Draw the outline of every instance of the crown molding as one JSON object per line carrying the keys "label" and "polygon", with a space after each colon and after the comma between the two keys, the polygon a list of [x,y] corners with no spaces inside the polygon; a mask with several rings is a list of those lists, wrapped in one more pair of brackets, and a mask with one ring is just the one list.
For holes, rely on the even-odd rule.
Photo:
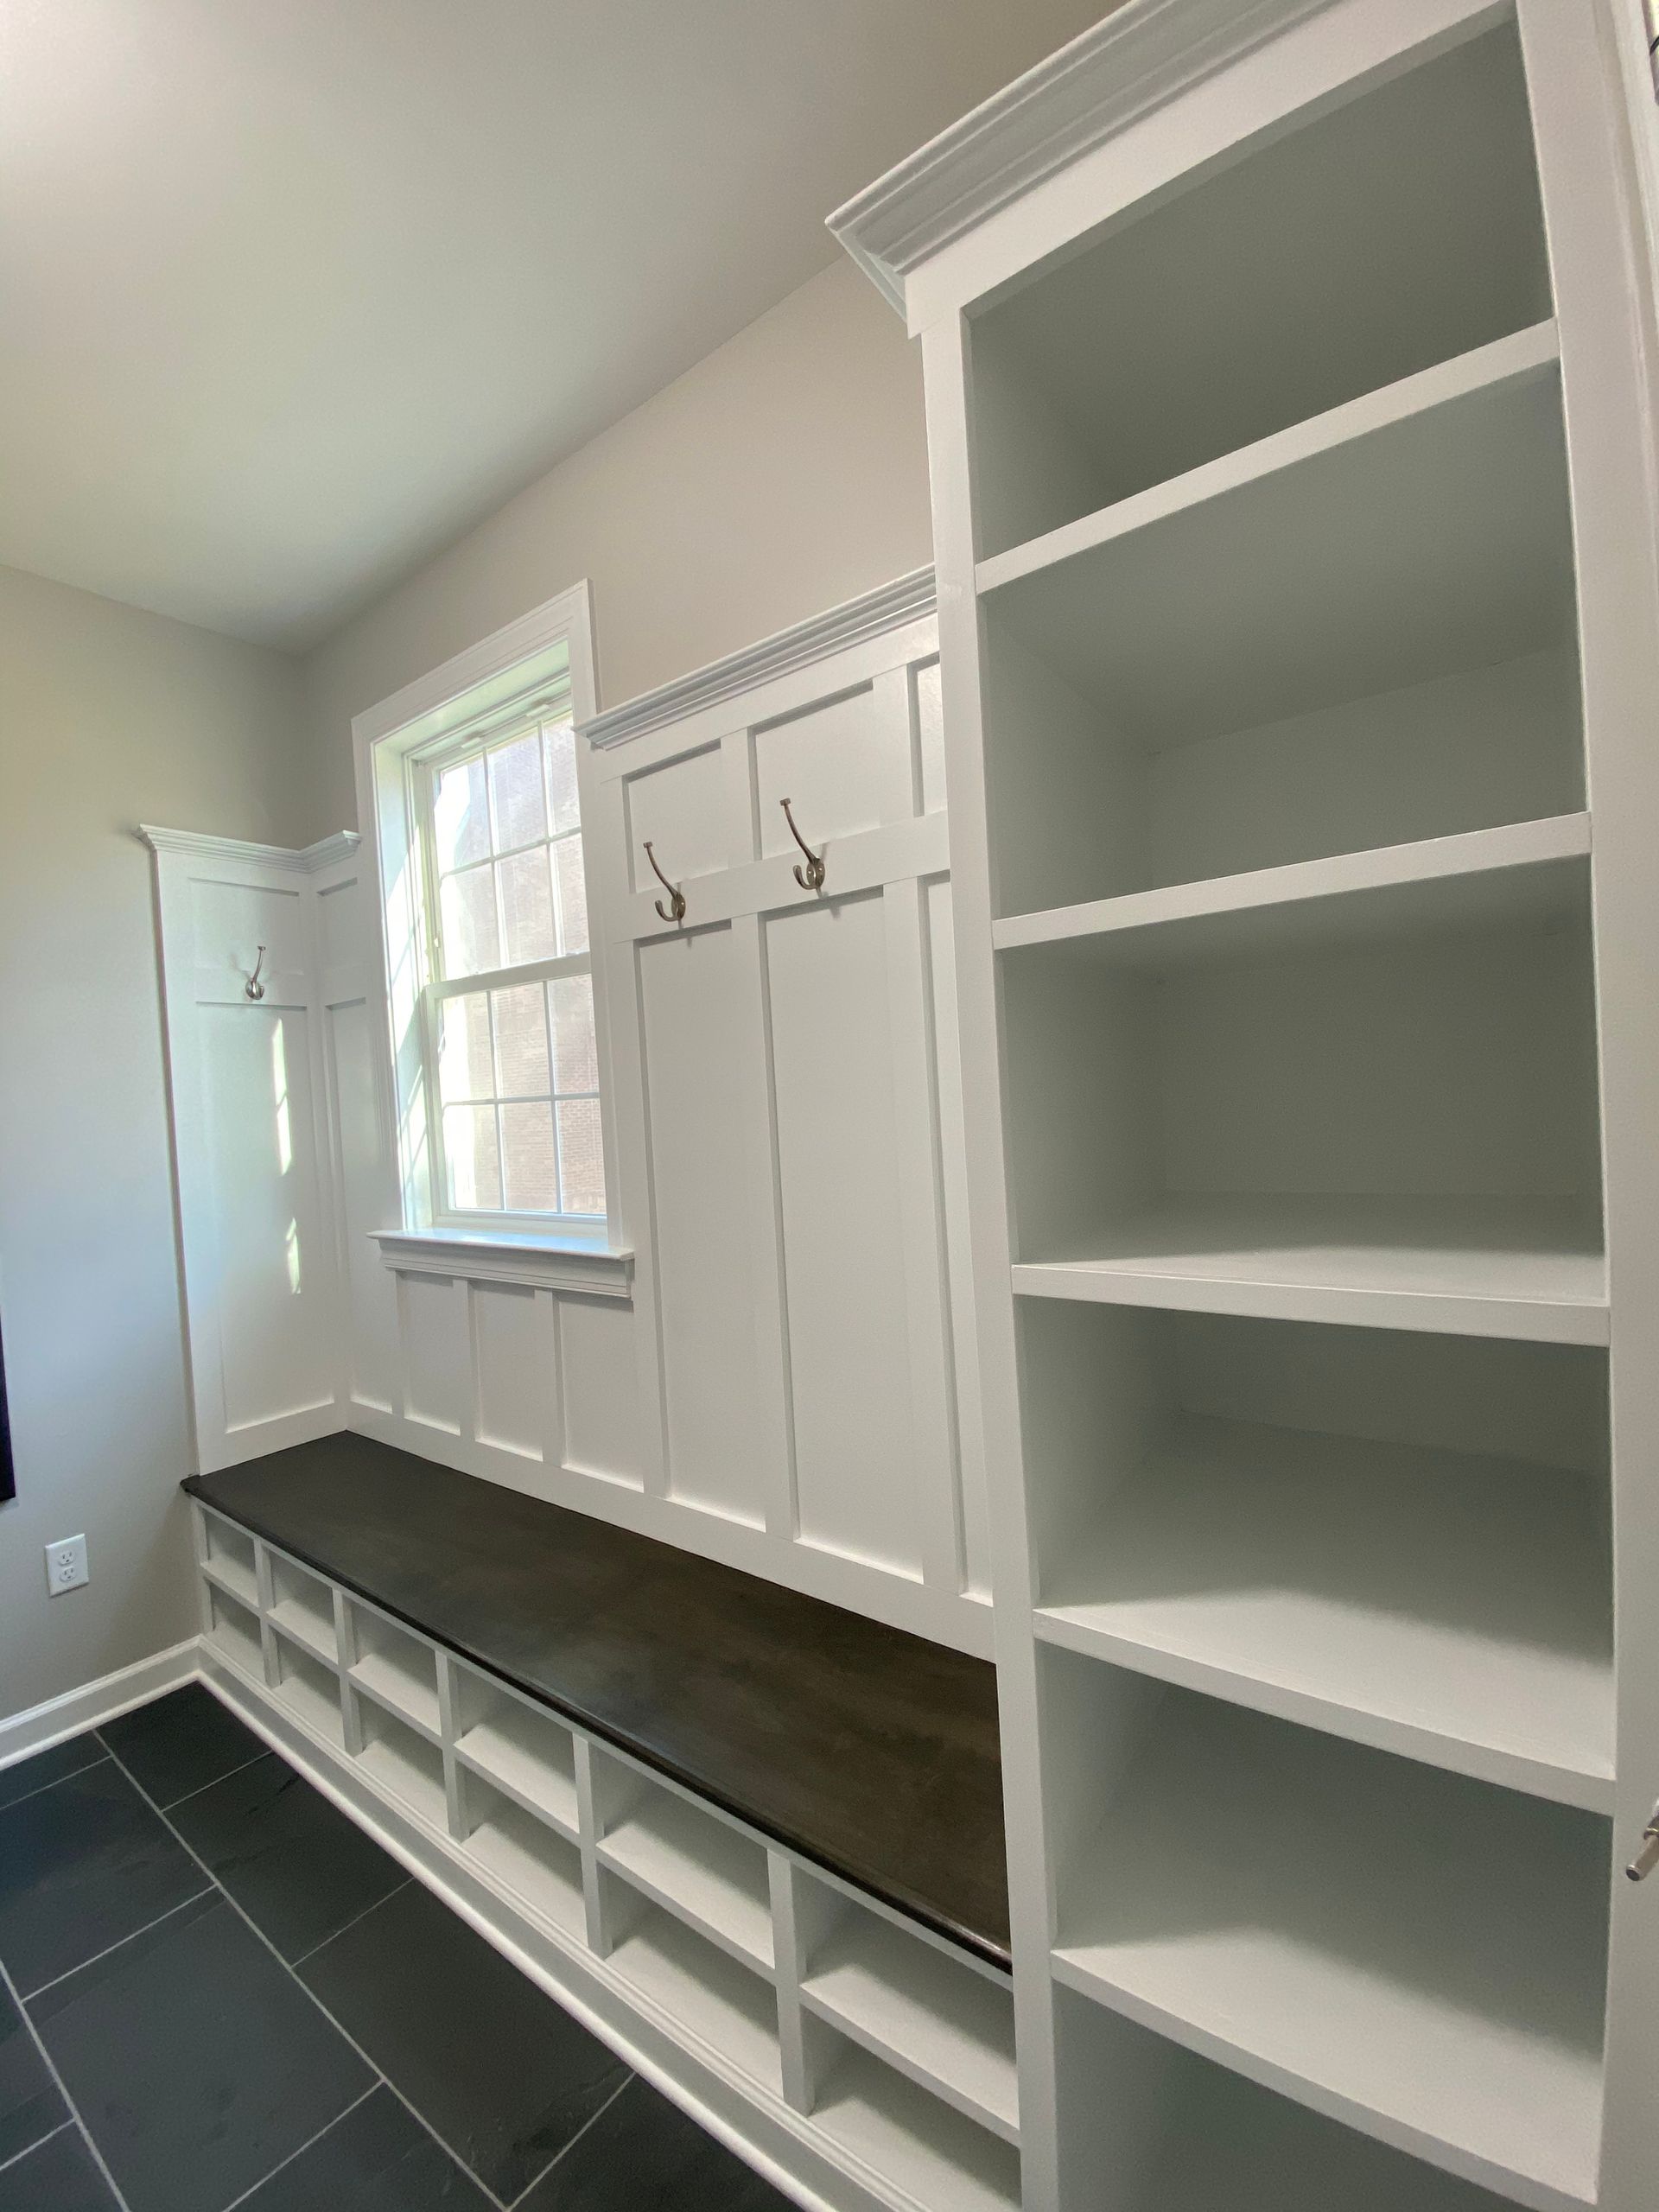
{"label": "crown molding", "polygon": [[357,831],[341,830],[304,849],[290,849],[255,842],[140,823],[135,834],[156,854],[177,854],[194,858],[246,866],[256,865],[297,874],[315,874],[347,860],[361,843]]}
{"label": "crown molding", "polygon": [[1124,0],[1122,6],[925,144],[827,218],[827,226],[901,315],[906,310],[906,277],[948,243],[1159,106],[1328,4],[1332,0]]}
{"label": "crown molding", "polygon": [[690,715],[751,690],[760,684],[931,613],[935,606],[934,570],[929,566],[912,572],[594,717],[579,726],[579,734],[600,748],[610,747],[684,719]]}

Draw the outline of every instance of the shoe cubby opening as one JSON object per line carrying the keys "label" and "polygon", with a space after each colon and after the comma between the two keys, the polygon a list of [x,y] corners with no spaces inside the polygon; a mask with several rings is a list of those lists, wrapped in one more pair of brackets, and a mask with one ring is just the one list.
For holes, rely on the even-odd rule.
{"label": "shoe cubby opening", "polygon": [[279,1637],[276,1645],[277,1681],[275,1692],[279,1700],[311,1731],[338,1749],[344,1744],[340,1684],[337,1674],[290,1639]]}
{"label": "shoe cubby opening", "polygon": [[795,1878],[811,1885],[810,1906],[800,1921],[810,1932],[802,1962],[800,1999],[809,2012],[1005,2140],[1018,2142],[1019,2121],[1012,1985],[1007,1976],[982,1969],[806,1874]]}
{"label": "shoe cubby opening", "polygon": [[1263,2087],[1062,1986],[1054,1992],[1061,2202],[1081,2205],[1109,2204],[1113,2212],[1508,2212],[1513,2202]]}
{"label": "shoe cubby opening", "polygon": [[338,1649],[333,1593],[329,1586],[313,1573],[278,1554],[270,1553],[272,1593],[267,1617],[281,1635],[331,1667],[338,1662]]}
{"label": "shoe cubby opening", "polygon": [[1558,374],[1547,359],[1239,483],[983,592],[985,746],[995,913],[1004,918],[1580,811],[1585,791],[1570,522]]}
{"label": "shoe cubby opening", "polygon": [[203,1565],[210,1580],[245,1607],[257,1612],[258,1593],[255,1546],[251,1537],[231,1523],[211,1514],[203,1514]]}
{"label": "shoe cubby opening", "polygon": [[353,1682],[368,1696],[436,1742],[441,1730],[435,1648],[390,1618],[356,1601],[351,1607],[353,1651],[350,1671]]}
{"label": "shoe cubby opening", "polygon": [[1593,2200],[1599,2151],[1611,1838],[1607,1820],[1271,1718],[1066,1650],[1039,1650],[1039,1725],[1044,1734],[1058,1982],[1211,2051],[1230,2051],[1255,2075],[1352,2113],[1394,2141],[1412,2140],[1474,2176],[1514,2176],[1529,2189]]}
{"label": "shoe cubby opening", "polygon": [[460,1783],[465,1847],[467,1855],[533,1915],[569,1937],[584,1938],[585,1923],[581,1855],[577,1846],[473,1770],[464,1770]]}
{"label": "shoe cubby opening", "polygon": [[442,1753],[436,1745],[380,1702],[360,1695],[355,1698],[362,1745],[357,1755],[358,1764],[367,1776],[435,1828],[448,1832]]}
{"label": "shoe cubby opening", "polygon": [[457,1662],[454,1667],[455,1751],[460,1760],[537,1818],[551,1823],[574,1840],[580,1835],[574,1739],[569,1727],[502,1686]]}
{"label": "shoe cubby opening", "polygon": [[776,1993],[771,1980],[739,1961],[729,1947],[711,1941],[632,1884],[611,1873],[602,1873],[604,1916],[608,1935],[610,1964],[620,1977],[690,2036],[780,2100],[782,2088]]}
{"label": "shoe cubby opening", "polygon": [[1612,1612],[1606,1354],[1595,1348],[1031,1299],[1018,1312],[1027,1485],[1041,1637],[1177,1680],[1200,1680],[1239,1700],[1592,1809],[1609,1809],[1613,1777]]}
{"label": "shoe cubby opening", "polygon": [[1552,304],[1525,84],[1515,25],[1510,21],[1283,124],[1270,135],[1115,215],[1095,233],[1058,251],[970,317],[976,499],[980,554],[996,554],[1369,393],[1548,319]]}
{"label": "shoe cubby opening", "polygon": [[766,1853],[762,1847],[725,1819],[597,1748],[593,1755],[597,1852],[601,1863],[755,1972],[770,1974],[774,1966],[774,1942]]}
{"label": "shoe cubby opening", "polygon": [[928,2212],[1016,2212],[1021,2202],[1020,2153],[1013,2144],[969,2118],[856,2042],[816,2020],[812,2023],[817,2081],[810,2117],[813,2125],[838,2146],[902,2192],[902,2201]]}
{"label": "shoe cubby opening", "polygon": [[1500,922],[1329,938],[1119,964],[1108,938],[1071,941],[1005,954],[1001,971],[1014,1234],[1019,1260],[1148,1274],[1473,1297],[1593,1302],[1604,1298],[1593,977],[1586,900],[1579,885],[1556,904]]}
{"label": "shoe cubby opening", "polygon": [[207,1591],[208,1624],[208,1641],[222,1654],[253,1677],[263,1681],[264,1667],[261,1633],[257,1612],[210,1581]]}

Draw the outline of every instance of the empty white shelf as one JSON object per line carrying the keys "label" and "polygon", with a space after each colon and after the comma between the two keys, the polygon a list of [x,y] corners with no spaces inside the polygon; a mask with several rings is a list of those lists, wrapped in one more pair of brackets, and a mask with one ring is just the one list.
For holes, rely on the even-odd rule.
{"label": "empty white shelf", "polygon": [[258,1605],[257,1583],[252,1566],[229,1552],[213,1552],[201,1564],[207,1578],[245,1607],[257,1612]]}
{"label": "empty white shelf", "polygon": [[924,2212],[1016,2212],[1020,2202],[1019,2153],[1010,2145],[855,2047],[849,2047],[834,2068],[810,2115],[815,2124],[838,2145],[867,2165],[889,2191],[895,2185]]}
{"label": "empty white shelf", "polygon": [[771,1974],[774,1951],[766,1858],[761,1848],[717,1819],[667,1792],[652,1788],[597,1847],[601,1860],[751,1967]]}
{"label": "empty white shelf", "polygon": [[1039,1637],[1457,1770],[1600,1812],[1611,1812],[1613,1767],[1611,1566],[1598,1503],[1605,1478],[1499,1459],[1275,1427],[1186,1417],[1102,1509],[1091,1548],[1066,1546],[1036,1619]]}
{"label": "empty white shelf", "polygon": [[1014,1265],[1016,1292],[1109,1302],[1599,1345],[1608,1342],[1606,1270],[1595,1210],[1571,1199],[1307,1196],[1293,1192],[1268,1195],[1196,1194],[1173,1197],[1093,1239],[1089,1251]]}
{"label": "empty white shelf", "polygon": [[1146,1719],[1141,1751],[1116,1778],[1104,1822],[1060,1870],[1054,1972],[1064,1981],[1338,2117],[1541,2208],[1579,2206],[1594,2200],[1599,2150],[1609,1830],[1592,1817],[1170,1689]]}
{"label": "empty white shelf", "polygon": [[219,1650],[256,1680],[263,1680],[264,1668],[263,1649],[256,1618],[216,1588],[213,1594],[213,1624],[208,1637]]}
{"label": "empty white shelf", "polygon": [[275,1694],[305,1726],[338,1749],[344,1741],[338,1678],[309,1662],[287,1653],[283,1658],[283,1675]]}
{"label": "empty white shelf", "polygon": [[707,2054],[723,2067],[733,2067],[781,2099],[782,2086],[774,1993],[771,1986],[672,1916],[643,1902],[639,1919],[611,1951],[611,1964],[638,1992],[702,2045]]}
{"label": "empty white shelf", "polygon": [[356,1763],[367,1776],[436,1828],[448,1825],[441,1756],[419,1736],[390,1718],[378,1718],[365,1725],[374,1732],[366,1735]]}
{"label": "empty white shelf", "polygon": [[331,1667],[337,1662],[337,1644],[332,1608],[321,1607],[302,1593],[295,1592],[279,1599],[268,1611],[267,1618],[276,1630],[312,1656]]}
{"label": "empty white shelf", "polygon": [[583,1937],[585,1921],[580,1857],[575,1847],[498,1793],[491,1792],[481,1809],[468,1791],[469,1809],[480,1814],[466,1842],[467,1854],[531,1912],[571,1937]]}
{"label": "empty white shelf", "polygon": [[572,1738],[554,1722],[524,1712],[505,1696],[498,1696],[484,1717],[464,1732],[455,1743],[457,1755],[524,1808],[575,1839],[580,1834]]}
{"label": "empty white shelf", "polygon": [[429,1653],[424,1655],[424,1668],[415,1656],[405,1657],[401,1650],[385,1649],[365,1649],[349,1671],[354,1684],[436,1743],[440,1738],[440,1716],[435,1680],[435,1662]]}
{"label": "empty white shelf", "polygon": [[1012,2143],[1020,2139],[1012,1992],[871,1913],[855,1907],[845,1912],[827,1937],[801,1988],[807,2006],[878,2056]]}
{"label": "empty white shelf", "polygon": [[1442,927],[1495,923],[1581,906],[1588,893],[1589,816],[1578,812],[1139,892],[1011,918],[994,924],[994,941],[1000,951],[1068,944],[1099,960],[1128,965]]}

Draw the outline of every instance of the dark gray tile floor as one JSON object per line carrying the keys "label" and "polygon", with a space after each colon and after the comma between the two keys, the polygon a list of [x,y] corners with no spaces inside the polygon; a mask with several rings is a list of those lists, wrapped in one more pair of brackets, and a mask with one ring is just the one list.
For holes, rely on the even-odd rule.
{"label": "dark gray tile floor", "polygon": [[783,2198],[645,2082],[446,1908],[196,1683],[0,1773],[0,2212],[787,2212]]}

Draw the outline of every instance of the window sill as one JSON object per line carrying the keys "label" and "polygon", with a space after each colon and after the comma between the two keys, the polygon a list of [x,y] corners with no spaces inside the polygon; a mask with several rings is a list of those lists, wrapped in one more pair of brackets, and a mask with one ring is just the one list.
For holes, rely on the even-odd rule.
{"label": "window sill", "polygon": [[595,1240],[574,1236],[536,1236],[493,1230],[476,1231],[433,1226],[422,1230],[385,1229],[368,1231],[386,1266],[397,1272],[521,1285],[632,1300],[632,1253],[613,1250]]}

